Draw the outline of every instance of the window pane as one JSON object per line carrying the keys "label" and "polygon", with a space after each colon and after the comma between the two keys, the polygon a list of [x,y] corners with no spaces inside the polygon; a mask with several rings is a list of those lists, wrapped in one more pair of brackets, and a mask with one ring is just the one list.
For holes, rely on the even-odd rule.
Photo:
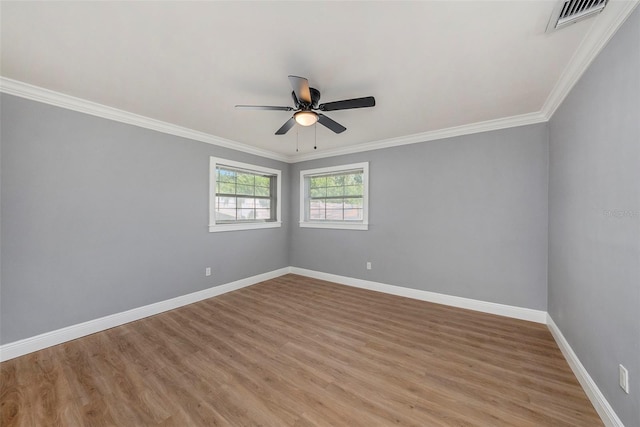
{"label": "window pane", "polygon": [[237,212],[237,219],[241,220],[254,219],[255,213],[255,209],[238,209]]}
{"label": "window pane", "polygon": [[325,218],[325,210],[323,209],[321,210],[310,210],[309,215],[309,219],[312,220],[324,220]]}
{"label": "window pane", "polygon": [[234,197],[227,197],[219,196],[217,197],[216,198],[216,208],[220,209],[221,208],[231,208],[235,209],[236,207],[236,198]]}
{"label": "window pane", "polygon": [[270,177],[262,176],[255,176],[255,184],[256,186],[269,187],[271,183],[271,179]]}
{"label": "window pane", "polygon": [[269,209],[271,206],[271,200],[269,199],[255,199],[255,206],[256,208]]}
{"label": "window pane", "polygon": [[326,209],[338,209],[342,210],[343,206],[343,199],[326,199],[325,204],[326,202]]}
{"label": "window pane", "polygon": [[310,209],[314,209],[318,210],[322,209],[323,211],[325,207],[325,203],[324,199],[316,199],[314,200],[310,200]]}
{"label": "window pane", "polygon": [[313,188],[326,187],[326,177],[311,177],[310,180],[310,188]]}
{"label": "window pane", "polygon": [[236,172],[231,170],[223,169],[218,168],[217,180],[219,181],[226,182],[235,182],[236,178]]}
{"label": "window pane", "polygon": [[344,212],[344,220],[359,220],[359,221],[363,220],[363,209],[345,209]]}
{"label": "window pane", "polygon": [[363,199],[361,198],[347,198],[349,199],[344,199],[344,205],[345,209],[350,208],[362,208],[363,206]]}
{"label": "window pane", "polygon": [[351,185],[353,186],[348,186],[344,187],[345,189],[345,195],[362,195],[363,193],[363,186],[361,185]]}
{"label": "window pane", "polygon": [[236,187],[236,194],[241,195],[254,195],[254,187],[252,186],[246,185],[242,185],[238,184]]}
{"label": "window pane", "polygon": [[310,190],[310,197],[313,198],[321,198],[326,197],[326,188],[313,188],[311,189]]}
{"label": "window pane", "polygon": [[243,209],[251,209],[255,208],[255,199],[251,198],[238,197],[237,200],[237,207]]}
{"label": "window pane", "polygon": [[345,185],[353,185],[362,184],[362,173],[354,173],[352,174],[346,175],[345,180]]}
{"label": "window pane", "polygon": [[339,187],[328,187],[327,190],[327,197],[343,196],[344,194],[344,188],[346,188],[341,186]]}
{"label": "window pane", "polygon": [[216,210],[216,220],[219,221],[227,221],[231,220],[232,221],[236,219],[236,210],[234,209],[219,209],[221,210]]}
{"label": "window pane", "polygon": [[225,194],[235,194],[236,192],[235,184],[233,183],[218,182],[217,184],[217,188],[216,192],[218,193]]}
{"label": "window pane", "polygon": [[327,186],[337,186],[342,187],[344,184],[345,180],[345,176],[343,175],[333,175],[327,177]]}
{"label": "window pane", "polygon": [[238,172],[237,175],[237,184],[240,185],[254,186],[255,184],[255,175],[246,173],[242,173]]}
{"label": "window pane", "polygon": [[264,187],[256,186],[255,189],[255,195],[258,196],[269,197],[270,193],[270,188],[268,187]]}
{"label": "window pane", "polygon": [[270,209],[256,209],[256,219],[267,220],[271,219],[271,213]]}
{"label": "window pane", "polygon": [[329,220],[343,220],[343,210],[341,209],[331,210],[333,209],[327,209],[326,212],[326,219]]}

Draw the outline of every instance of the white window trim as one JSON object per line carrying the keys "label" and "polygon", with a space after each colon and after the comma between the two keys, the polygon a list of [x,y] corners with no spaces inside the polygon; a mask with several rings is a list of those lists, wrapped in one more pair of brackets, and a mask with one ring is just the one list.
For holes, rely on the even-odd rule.
{"label": "white window trim", "polygon": [[[281,190],[282,182],[282,174],[280,170],[268,168],[261,166],[250,164],[214,157],[210,157],[210,177],[209,181],[210,185],[209,193],[209,232],[220,232],[244,230],[271,228],[281,227],[282,223],[281,218],[281,204],[282,194]],[[277,188],[276,199],[276,221],[266,222],[226,223],[217,224],[215,214],[216,184],[216,169],[217,165],[226,166],[274,175],[276,176],[276,184]]]}
{"label": "white window trim", "polygon": [[[301,170],[299,183],[300,191],[300,209],[299,226],[303,228],[345,229],[352,230],[368,230],[368,209],[369,177],[369,162],[358,163],[336,166],[305,170]],[[354,170],[355,169],[363,169],[363,220],[358,222],[351,222],[341,221],[337,222],[323,221],[315,221],[305,220],[306,201],[305,180],[305,176]]]}

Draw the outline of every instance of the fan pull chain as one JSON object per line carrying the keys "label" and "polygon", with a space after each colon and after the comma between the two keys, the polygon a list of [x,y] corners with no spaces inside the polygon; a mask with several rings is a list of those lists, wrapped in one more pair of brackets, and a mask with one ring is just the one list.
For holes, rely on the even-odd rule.
{"label": "fan pull chain", "polygon": [[300,151],[299,150],[299,131],[297,127],[296,128],[296,152]]}
{"label": "fan pull chain", "polygon": [[314,150],[318,149],[317,148],[317,121],[314,125]]}

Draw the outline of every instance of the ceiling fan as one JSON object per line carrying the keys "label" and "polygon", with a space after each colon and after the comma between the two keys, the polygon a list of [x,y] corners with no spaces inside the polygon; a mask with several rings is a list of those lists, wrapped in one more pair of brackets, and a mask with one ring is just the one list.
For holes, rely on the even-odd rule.
{"label": "ceiling fan", "polygon": [[293,115],[281,128],[276,131],[275,135],[281,135],[285,134],[297,123],[303,126],[311,126],[317,122],[336,133],[340,133],[346,130],[345,127],[321,113],[316,111],[331,111],[370,107],[375,106],[375,98],[371,96],[319,104],[320,97],[320,93],[317,89],[309,87],[308,79],[290,75],[288,77],[293,89],[292,96],[295,107],[281,106],[269,106],[237,105],[234,107],[244,109],[286,111],[296,111]]}

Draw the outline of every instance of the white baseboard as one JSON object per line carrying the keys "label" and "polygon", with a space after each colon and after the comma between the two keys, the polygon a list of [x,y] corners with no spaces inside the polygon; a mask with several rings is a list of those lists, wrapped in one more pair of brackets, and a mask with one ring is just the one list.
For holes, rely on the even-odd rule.
{"label": "white baseboard", "polygon": [[607,427],[624,427],[624,425],[589,374],[578,358],[558,327],[550,316],[547,313],[547,325],[556,342],[572,370],[600,417]]}
{"label": "white baseboard", "polygon": [[5,361],[39,350],[111,328],[193,303],[239,289],[289,273],[290,267],[280,269],[239,280],[163,301],[81,323],[0,346],[0,361]]}
{"label": "white baseboard", "polygon": [[326,273],[295,267],[290,267],[291,273],[351,286],[385,293],[420,300],[451,306],[488,313],[540,323],[546,323],[547,317],[546,311],[525,308],[477,300],[398,286]]}
{"label": "white baseboard", "polygon": [[6,361],[36,351],[157,314],[245,287],[289,273],[292,273],[342,284],[410,298],[515,318],[541,323],[546,323],[546,312],[436,293],[397,286],[293,267],[286,267],[280,269],[166,300],[70,326],[0,346],[0,361]]}
{"label": "white baseboard", "polygon": [[0,361],[6,361],[36,351],[167,311],[249,286],[290,273],[369,290],[461,308],[546,324],[576,377],[598,413],[607,427],[625,427],[588,373],[551,317],[544,311],[500,304],[420,290],[321,272],[295,267],[287,267],[250,277],[167,300],[92,320],[0,346]]}

